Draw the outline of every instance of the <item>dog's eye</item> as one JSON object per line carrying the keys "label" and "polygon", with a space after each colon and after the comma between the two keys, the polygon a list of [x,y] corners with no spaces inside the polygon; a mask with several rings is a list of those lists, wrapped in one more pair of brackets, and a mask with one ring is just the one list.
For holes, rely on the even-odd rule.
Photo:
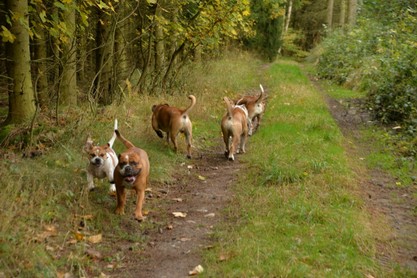
{"label": "dog's eye", "polygon": [[90,154],[90,157],[95,157],[95,154]]}
{"label": "dog's eye", "polygon": [[133,161],[129,163],[133,166],[137,166],[139,164],[137,162]]}

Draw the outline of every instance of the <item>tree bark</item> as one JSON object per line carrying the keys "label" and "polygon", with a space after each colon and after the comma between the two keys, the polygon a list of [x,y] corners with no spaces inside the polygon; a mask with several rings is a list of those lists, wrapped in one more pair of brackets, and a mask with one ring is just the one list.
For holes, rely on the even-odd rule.
{"label": "tree bark", "polygon": [[7,55],[10,59],[8,66],[8,74],[12,81],[9,85],[9,112],[5,123],[22,123],[31,119],[35,113],[35,103],[33,86],[31,76],[30,53],[29,34],[28,25],[29,27],[28,12],[28,0],[9,0],[6,2],[7,8],[11,13],[10,17],[13,21],[10,31],[15,37],[15,42],[7,44]]}
{"label": "tree bark", "polygon": [[288,6],[287,11],[287,15],[285,20],[284,33],[285,34],[287,33],[289,26],[291,18],[292,12],[293,0],[288,0],[287,5]]}
{"label": "tree bark", "polygon": [[349,8],[348,19],[348,23],[350,26],[354,26],[356,24],[357,8],[357,0],[349,0]]}
{"label": "tree bark", "polygon": [[346,0],[341,0],[340,13],[339,24],[341,28],[342,26],[342,29],[345,25],[346,11]]}
{"label": "tree bark", "polygon": [[329,30],[332,30],[333,12],[334,4],[334,0],[328,0],[327,11],[326,23]]}
{"label": "tree bark", "polygon": [[68,34],[68,42],[63,44],[63,70],[61,82],[60,87],[60,92],[61,96],[60,99],[62,104],[70,106],[77,106],[77,81],[76,74],[77,70],[76,59],[76,39],[75,32],[76,28],[75,15],[75,10],[70,6],[64,14],[64,20],[67,26]]}
{"label": "tree bark", "polygon": [[158,17],[161,17],[161,8],[158,3],[158,5],[156,9],[156,18],[157,18],[155,22],[155,68],[156,72],[161,72],[163,64],[164,64],[165,57],[165,53],[164,36],[163,30],[158,21]]}

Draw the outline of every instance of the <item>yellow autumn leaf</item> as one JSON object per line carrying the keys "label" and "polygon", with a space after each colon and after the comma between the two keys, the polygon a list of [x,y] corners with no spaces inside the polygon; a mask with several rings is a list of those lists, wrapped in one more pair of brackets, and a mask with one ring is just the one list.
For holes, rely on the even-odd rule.
{"label": "yellow autumn leaf", "polygon": [[98,235],[89,236],[87,239],[87,241],[93,244],[96,244],[101,242],[102,240],[102,234],[96,234]]}
{"label": "yellow autumn leaf", "polygon": [[3,30],[2,31],[0,36],[2,37],[2,41],[5,43],[8,42],[13,43],[16,38],[5,26],[1,26]]}
{"label": "yellow autumn leaf", "polygon": [[81,233],[77,231],[74,235],[76,240],[78,241],[82,241],[84,239],[84,235]]}

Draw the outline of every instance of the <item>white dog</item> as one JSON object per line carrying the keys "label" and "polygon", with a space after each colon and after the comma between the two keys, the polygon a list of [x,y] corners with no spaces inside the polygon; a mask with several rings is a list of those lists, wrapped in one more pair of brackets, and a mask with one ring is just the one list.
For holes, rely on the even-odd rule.
{"label": "white dog", "polygon": [[102,179],[107,177],[110,183],[110,192],[114,193],[116,190],[113,177],[114,171],[118,163],[118,158],[115,152],[112,148],[113,145],[117,136],[114,131],[117,130],[117,118],[115,121],[113,135],[107,144],[100,146],[95,146],[90,136],[87,139],[86,144],[84,147],[84,151],[88,154],[89,158],[89,163],[87,167],[87,174],[88,190],[95,189],[94,178]]}

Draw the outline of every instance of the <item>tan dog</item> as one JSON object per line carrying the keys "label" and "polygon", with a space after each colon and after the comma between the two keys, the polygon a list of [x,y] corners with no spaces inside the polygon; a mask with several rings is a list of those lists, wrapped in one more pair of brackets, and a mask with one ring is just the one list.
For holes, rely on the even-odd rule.
{"label": "tan dog", "polygon": [[142,213],[142,209],[145,195],[145,190],[149,182],[149,178],[150,166],[147,153],[143,150],[134,146],[131,142],[125,139],[118,130],[115,130],[117,137],[127,148],[127,150],[119,155],[119,162],[114,172],[114,178],[116,186],[117,200],[116,214],[123,215],[126,201],[126,193],[125,189],[133,189],[136,191],[137,197],[135,213],[135,219],[141,222],[144,218]]}
{"label": "tan dog", "polygon": [[227,111],[226,115],[222,118],[221,125],[222,132],[226,150],[225,155],[229,160],[234,161],[234,154],[240,152],[245,153],[245,145],[247,140],[248,132],[248,111],[244,105],[232,105],[231,101],[226,97],[224,97],[227,107]]}
{"label": "tan dog", "polygon": [[175,107],[172,107],[167,104],[155,105],[152,106],[152,126],[155,131],[160,138],[164,138],[162,132],[166,132],[167,140],[169,145],[169,138],[173,143],[175,152],[177,152],[178,147],[176,139],[179,133],[184,133],[187,146],[187,158],[191,158],[192,130],[192,124],[188,114],[193,107],[196,103],[196,99],[194,95],[187,96],[191,101],[190,105],[186,110],[181,110]]}
{"label": "tan dog", "polygon": [[[114,170],[118,162],[118,159],[116,154],[112,147],[116,138],[115,131],[112,137],[108,143],[101,146],[95,146],[90,136],[88,136],[84,149],[88,156],[89,162],[87,169],[87,176],[88,190],[95,189],[94,178],[102,179],[107,177],[107,178],[110,183],[110,187],[109,191],[113,194],[116,190],[113,177]],[[117,120],[115,120],[114,126],[114,130],[118,129],[117,128]]]}
{"label": "tan dog", "polygon": [[249,122],[249,131],[248,133],[250,137],[259,127],[262,115],[264,113],[265,109],[265,101],[264,90],[261,84],[260,85],[261,93],[259,96],[253,95],[255,96],[245,96],[236,101],[236,105],[243,105],[247,108],[250,121]]}

